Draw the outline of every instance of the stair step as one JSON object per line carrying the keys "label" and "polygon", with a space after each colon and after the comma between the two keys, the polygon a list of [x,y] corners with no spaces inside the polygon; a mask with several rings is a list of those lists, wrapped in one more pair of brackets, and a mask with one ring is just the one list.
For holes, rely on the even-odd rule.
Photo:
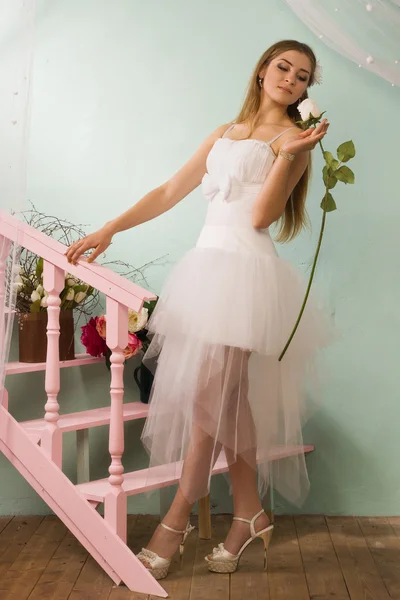
{"label": "stair step", "polygon": [[[5,367],[5,374],[7,375],[32,372],[46,370],[46,362],[36,363],[29,363],[16,361],[7,363]],[[104,363],[104,357],[94,357],[84,353],[82,354],[76,354],[75,359],[64,361],[60,361],[60,368],[80,366],[91,364]]]}
{"label": "stair step", "polygon": [[[179,462],[168,464],[131,472],[127,472],[124,476],[123,488],[127,495],[130,496],[175,484],[179,481],[183,464],[180,460]],[[97,502],[103,502],[106,495],[110,490],[110,486],[108,478],[78,484],[76,487],[84,496],[87,500]],[[270,461],[274,461],[303,453],[310,453],[316,448],[311,445],[299,446],[273,449],[270,454]],[[215,475],[227,471],[228,469],[224,451],[222,450],[215,464],[212,474]]]}
{"label": "stair step", "polygon": [[[58,425],[62,432],[75,431],[103,425],[109,425],[110,421],[111,407],[105,407],[61,415],[58,421]],[[123,421],[129,421],[137,419],[146,418],[148,413],[148,405],[140,402],[132,402],[123,405]],[[43,430],[46,424],[45,419],[38,419],[34,420],[22,422],[19,424],[29,432],[39,432]]]}

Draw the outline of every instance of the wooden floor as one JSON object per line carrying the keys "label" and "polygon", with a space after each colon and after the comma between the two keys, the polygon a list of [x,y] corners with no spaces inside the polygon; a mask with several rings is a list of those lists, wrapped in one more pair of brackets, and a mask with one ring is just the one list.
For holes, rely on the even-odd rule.
{"label": "wooden floor", "polygon": [[[384,518],[324,517],[320,516],[277,517],[274,534],[270,549],[268,574],[262,571],[263,545],[261,540],[254,541],[243,554],[238,571],[231,575],[208,573],[203,556],[224,539],[231,521],[231,515],[213,516],[212,540],[199,540],[196,529],[187,539],[183,569],[179,573],[177,557],[169,575],[162,583],[172,600],[348,600],[381,600],[400,599],[400,517]],[[0,600],[152,600],[158,597],[129,592],[124,586],[116,587],[56,517],[0,517]],[[129,544],[134,552],[139,551],[149,538],[159,518],[148,516],[129,516]],[[196,518],[192,517],[192,523],[196,525]]]}

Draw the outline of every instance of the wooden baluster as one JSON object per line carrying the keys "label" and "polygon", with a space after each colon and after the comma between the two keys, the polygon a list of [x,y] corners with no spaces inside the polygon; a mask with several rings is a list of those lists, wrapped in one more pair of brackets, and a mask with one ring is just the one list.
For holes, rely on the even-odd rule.
{"label": "wooden baluster", "polygon": [[45,406],[45,415],[46,425],[41,438],[41,446],[61,470],[62,466],[62,433],[58,426],[59,414],[59,405],[57,399],[60,387],[59,343],[60,329],[60,323],[59,318],[61,301],[59,295],[63,289],[65,284],[65,274],[64,270],[49,263],[44,261],[43,277],[44,289],[48,292],[47,303],[48,322],[47,327],[47,346],[45,388],[47,395],[47,402]]}
{"label": "wooden baluster", "polygon": [[127,526],[127,498],[122,486],[124,479],[124,468],[122,464],[122,457],[124,450],[123,396],[124,392],[123,374],[124,370],[124,356],[123,352],[128,342],[128,308],[107,297],[107,310],[106,314],[107,324],[106,343],[112,351],[111,359],[111,385],[110,389],[111,405],[109,440],[109,450],[111,457],[111,463],[109,469],[109,491],[105,497],[104,503],[105,519],[126,544]]}
{"label": "wooden baluster", "polygon": [[[3,236],[0,236],[0,348],[0,358],[4,363],[7,357],[1,354],[6,352],[5,342],[8,319],[12,318],[11,313],[7,314],[5,312],[5,288],[6,284],[5,273],[6,261],[10,247],[10,241]],[[5,389],[3,386],[3,380],[0,380],[0,405],[3,405],[8,411],[8,396]],[[13,309],[10,302],[9,310]],[[14,282],[10,282],[10,286],[12,286]]]}
{"label": "wooden baluster", "polygon": [[198,523],[199,535],[198,533],[200,539],[211,539],[211,524],[210,501],[210,496],[209,494],[204,497],[198,500]]}

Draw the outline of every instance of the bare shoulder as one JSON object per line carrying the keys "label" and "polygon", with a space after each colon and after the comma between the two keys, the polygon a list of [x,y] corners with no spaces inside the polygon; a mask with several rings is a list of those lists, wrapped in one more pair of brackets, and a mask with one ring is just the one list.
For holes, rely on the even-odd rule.
{"label": "bare shoulder", "polygon": [[209,152],[217,139],[221,138],[227,130],[231,125],[231,123],[226,123],[219,126],[208,135],[201,143],[199,147],[197,152],[201,154],[205,152]]}
{"label": "bare shoulder", "polygon": [[[278,153],[283,146],[289,139],[297,136],[298,134],[303,132],[303,129],[299,126],[294,124],[283,134],[282,134],[276,142],[276,152]],[[308,152],[302,152],[297,155],[294,163],[301,164],[305,167],[308,162],[310,153]]]}
{"label": "bare shoulder", "polygon": [[223,136],[224,134],[227,130],[232,124],[233,123],[225,123],[225,124],[218,126],[212,133],[210,137],[217,139]]}
{"label": "bare shoulder", "polygon": [[212,148],[217,139],[221,138],[227,130],[230,127],[231,123],[226,123],[219,126],[206,137],[200,144],[195,155],[199,156],[204,158]]}
{"label": "bare shoulder", "polygon": [[288,129],[279,139],[279,141],[288,139],[294,136],[297,136],[300,132],[301,134],[303,130],[300,126],[293,124],[292,124]]}

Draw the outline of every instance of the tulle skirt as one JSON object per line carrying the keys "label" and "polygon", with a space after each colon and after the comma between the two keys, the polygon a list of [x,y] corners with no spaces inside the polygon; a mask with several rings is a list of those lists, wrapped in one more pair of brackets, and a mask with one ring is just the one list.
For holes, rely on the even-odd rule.
{"label": "tulle skirt", "polygon": [[[192,503],[209,493],[211,472],[222,451],[229,466],[240,459],[254,469],[260,499],[266,494],[272,477],[274,488],[287,500],[298,506],[302,505],[309,491],[309,481],[304,453],[297,450],[303,444],[302,427],[318,405],[318,381],[316,365],[316,351],[332,341],[334,333],[329,319],[314,297],[310,297],[298,329],[282,361],[278,359],[293,329],[305,295],[306,282],[288,262],[278,257],[268,234],[259,241],[266,246],[261,253],[248,250],[234,251],[203,242],[188,252],[173,268],[147,326],[152,340],[142,362],[154,373],[154,380],[150,396],[148,416],[140,437],[150,457],[150,467],[167,464],[176,469],[183,467],[178,485],[188,502]],[[272,460],[278,455],[287,457],[280,460]]]}

